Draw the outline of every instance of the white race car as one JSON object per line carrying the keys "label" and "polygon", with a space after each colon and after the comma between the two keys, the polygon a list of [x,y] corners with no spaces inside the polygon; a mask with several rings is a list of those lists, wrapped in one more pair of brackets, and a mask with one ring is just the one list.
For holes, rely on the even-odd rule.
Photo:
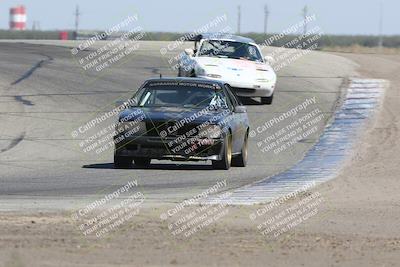
{"label": "white race car", "polygon": [[251,39],[243,37],[231,35],[223,35],[201,34],[190,40],[195,42],[195,49],[185,49],[185,52],[180,57],[178,76],[185,77],[197,77],[217,80],[221,80],[229,84],[238,96],[245,97],[260,97],[263,104],[271,104],[273,99],[274,91],[276,83],[276,75],[269,63],[273,60],[271,57],[263,57],[257,44]]}

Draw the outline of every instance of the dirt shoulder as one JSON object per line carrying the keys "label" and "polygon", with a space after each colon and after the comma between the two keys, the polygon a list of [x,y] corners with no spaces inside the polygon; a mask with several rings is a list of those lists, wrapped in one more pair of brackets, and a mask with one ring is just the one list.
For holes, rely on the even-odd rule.
{"label": "dirt shoulder", "polygon": [[[188,266],[397,266],[400,259],[400,233],[398,229],[400,218],[400,186],[398,168],[400,162],[399,121],[400,56],[339,54],[352,60],[360,65],[359,71],[364,77],[389,79],[392,85],[387,90],[381,110],[369,124],[363,137],[359,142],[357,150],[337,178],[320,186],[312,191],[319,193],[324,200],[318,207],[318,213],[290,230],[275,238],[265,238],[257,228],[258,223],[249,219],[249,215],[263,207],[229,207],[225,216],[189,237],[172,235],[167,222],[160,220],[160,214],[172,206],[146,207],[140,210],[140,215],[123,225],[119,229],[101,238],[83,236],[69,214],[38,214],[32,215],[0,214],[0,266],[149,266],[181,265]],[[283,210],[298,202],[304,196],[283,203],[279,208]]]}

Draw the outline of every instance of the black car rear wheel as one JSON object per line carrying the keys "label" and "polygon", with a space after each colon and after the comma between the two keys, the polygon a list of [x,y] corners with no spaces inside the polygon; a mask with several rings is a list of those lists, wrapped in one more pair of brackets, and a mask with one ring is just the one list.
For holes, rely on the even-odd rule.
{"label": "black car rear wheel", "polygon": [[223,159],[219,160],[212,161],[212,165],[214,169],[220,169],[227,170],[231,167],[232,157],[232,137],[233,136],[229,135],[225,137],[224,142],[224,147],[223,151],[222,158]]}
{"label": "black car rear wheel", "polygon": [[233,158],[232,161],[232,166],[239,167],[244,167],[247,165],[248,155],[248,134],[247,132],[244,138],[244,142],[241,151],[241,153]]}
{"label": "black car rear wheel", "polygon": [[114,167],[117,168],[128,168],[132,166],[132,159],[127,157],[123,157],[115,155],[114,156]]}
{"label": "black car rear wheel", "polygon": [[133,161],[134,159],[135,166],[143,168],[144,167],[148,167],[150,165],[151,161],[151,159],[149,158],[134,158]]}

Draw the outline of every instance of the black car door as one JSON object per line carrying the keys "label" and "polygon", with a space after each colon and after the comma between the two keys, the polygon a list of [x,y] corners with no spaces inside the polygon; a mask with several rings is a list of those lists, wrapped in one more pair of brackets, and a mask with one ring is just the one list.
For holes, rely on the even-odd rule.
{"label": "black car door", "polygon": [[246,126],[246,113],[236,113],[235,110],[236,107],[242,105],[234,95],[231,88],[227,83],[225,87],[228,99],[232,104],[233,108],[232,112],[230,116],[232,116],[233,117],[229,118],[230,124],[232,131],[232,138],[233,152],[240,152],[242,147],[247,127]]}

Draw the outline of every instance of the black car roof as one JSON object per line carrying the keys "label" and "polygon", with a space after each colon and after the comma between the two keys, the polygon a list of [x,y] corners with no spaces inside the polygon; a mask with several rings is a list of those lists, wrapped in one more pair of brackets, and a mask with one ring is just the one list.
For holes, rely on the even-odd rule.
{"label": "black car roof", "polygon": [[164,78],[151,78],[145,81],[145,83],[160,82],[189,82],[202,84],[215,85],[222,87],[224,86],[224,82],[217,80],[207,79],[201,78],[181,77],[166,77]]}

